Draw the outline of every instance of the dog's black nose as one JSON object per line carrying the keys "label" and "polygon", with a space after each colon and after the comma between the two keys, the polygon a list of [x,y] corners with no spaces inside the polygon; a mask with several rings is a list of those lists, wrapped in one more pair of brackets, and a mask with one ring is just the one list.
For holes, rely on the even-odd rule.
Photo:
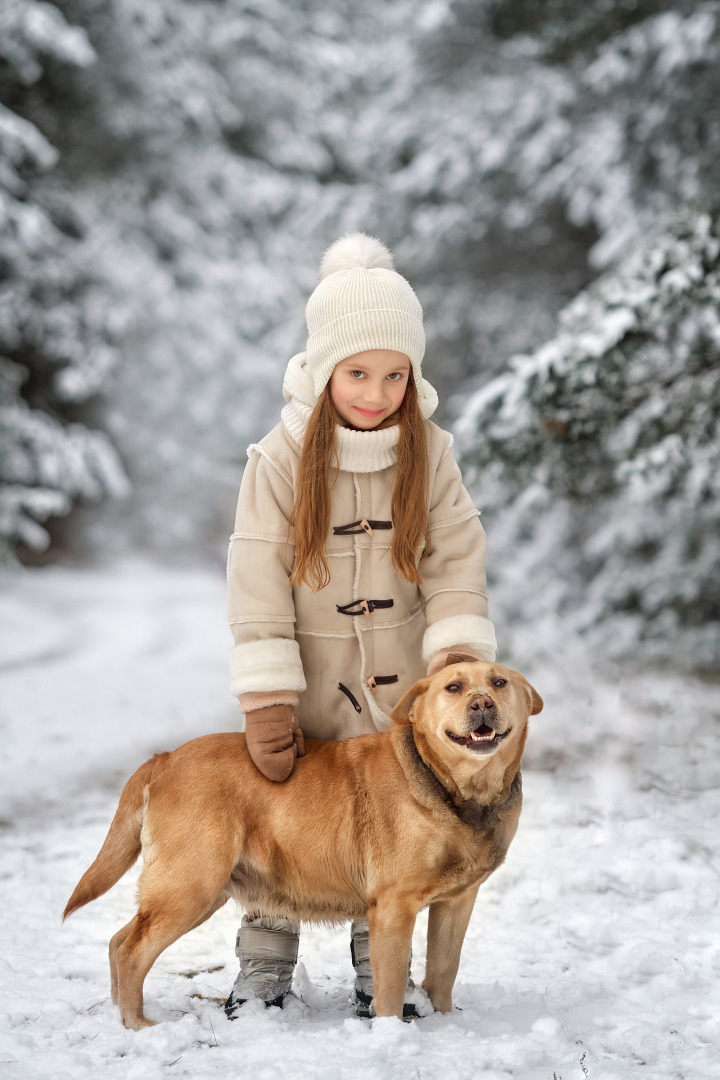
{"label": "dog's black nose", "polygon": [[494,702],[490,697],[486,696],[475,699],[470,703],[470,708],[476,711],[483,709],[490,709],[494,708]]}

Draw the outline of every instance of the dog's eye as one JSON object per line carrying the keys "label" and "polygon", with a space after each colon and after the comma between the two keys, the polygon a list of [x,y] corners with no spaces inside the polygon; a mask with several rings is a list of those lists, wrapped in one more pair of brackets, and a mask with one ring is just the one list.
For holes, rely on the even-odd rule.
{"label": "dog's eye", "polygon": [[507,685],[507,680],[503,678],[498,678],[493,680],[493,685],[496,687],[503,687]]}
{"label": "dog's eye", "polygon": [[461,688],[460,684],[454,683],[450,683],[452,684],[447,685],[445,689],[451,693],[455,693],[459,692]]}

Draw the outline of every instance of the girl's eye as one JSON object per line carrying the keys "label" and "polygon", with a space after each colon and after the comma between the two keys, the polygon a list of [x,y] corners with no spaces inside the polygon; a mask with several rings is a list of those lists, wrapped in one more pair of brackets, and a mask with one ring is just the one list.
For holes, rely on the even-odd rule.
{"label": "girl's eye", "polygon": [[359,370],[352,370],[351,369],[350,374],[353,378],[355,378],[359,379],[364,377],[364,372],[363,372]]}
{"label": "girl's eye", "polygon": [[386,377],[392,381],[397,381],[403,378],[403,373],[397,372],[395,373],[391,373]]}

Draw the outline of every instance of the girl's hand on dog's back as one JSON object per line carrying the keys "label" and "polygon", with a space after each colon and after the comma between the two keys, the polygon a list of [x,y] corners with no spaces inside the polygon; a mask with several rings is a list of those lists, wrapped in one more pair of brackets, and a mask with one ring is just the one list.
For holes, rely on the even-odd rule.
{"label": "girl's hand on dog's back", "polygon": [[278,782],[283,781],[289,777],[293,770],[297,756],[305,756],[303,735],[291,705],[274,705],[246,713],[246,736],[248,751],[254,763],[266,778]]}

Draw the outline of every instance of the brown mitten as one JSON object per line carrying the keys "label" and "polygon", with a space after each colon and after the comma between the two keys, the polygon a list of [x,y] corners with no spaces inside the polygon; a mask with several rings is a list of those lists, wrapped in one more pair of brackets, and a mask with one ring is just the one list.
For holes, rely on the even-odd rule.
{"label": "brown mitten", "polygon": [[246,738],[248,751],[255,765],[268,779],[278,782],[285,780],[292,773],[297,756],[303,756],[305,752],[303,736],[291,705],[275,705],[246,713]]}

